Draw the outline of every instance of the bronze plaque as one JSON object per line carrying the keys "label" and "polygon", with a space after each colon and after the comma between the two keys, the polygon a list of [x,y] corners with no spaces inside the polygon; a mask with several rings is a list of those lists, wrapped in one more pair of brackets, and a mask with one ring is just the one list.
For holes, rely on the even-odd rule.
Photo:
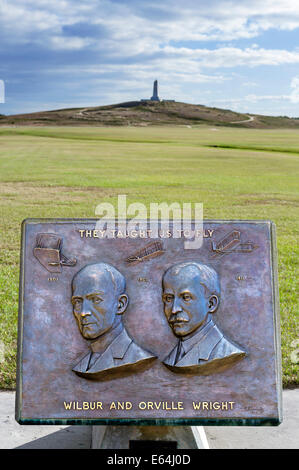
{"label": "bronze plaque", "polygon": [[107,237],[107,230],[98,230],[94,219],[26,219],[22,227],[16,419],[21,424],[137,424],[272,425],[281,423],[281,370],[275,228],[273,223],[266,221],[227,221],[205,220],[202,231],[203,241],[201,248],[186,249],[186,234],[182,229],[180,239],[174,236],[174,225],[170,224],[169,230],[160,230],[155,238],[150,238],[150,231],[140,230],[137,224],[133,232],[116,230]]}

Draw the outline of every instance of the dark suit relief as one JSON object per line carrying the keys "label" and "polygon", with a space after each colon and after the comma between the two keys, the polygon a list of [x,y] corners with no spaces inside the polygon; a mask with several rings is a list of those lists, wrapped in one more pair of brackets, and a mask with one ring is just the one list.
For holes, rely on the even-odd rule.
{"label": "dark suit relief", "polygon": [[[242,359],[246,356],[246,352],[226,339],[218,327],[211,320],[205,326],[189,338],[182,338],[179,342],[166,358],[162,362],[168,367],[175,372],[195,372],[199,374],[206,375],[224,370]],[[181,350],[178,357],[178,349]]]}

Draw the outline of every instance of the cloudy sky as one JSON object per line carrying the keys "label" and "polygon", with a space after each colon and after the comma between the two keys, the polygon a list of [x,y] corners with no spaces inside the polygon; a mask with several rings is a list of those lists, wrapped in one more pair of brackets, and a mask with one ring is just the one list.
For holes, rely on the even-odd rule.
{"label": "cloudy sky", "polygon": [[[259,114],[299,116],[299,0],[293,0],[0,0],[0,114],[10,114],[68,107],[95,106],[151,97],[153,79],[159,79],[159,93],[162,98]],[[1,103],[1,79],[5,85],[5,103]]]}

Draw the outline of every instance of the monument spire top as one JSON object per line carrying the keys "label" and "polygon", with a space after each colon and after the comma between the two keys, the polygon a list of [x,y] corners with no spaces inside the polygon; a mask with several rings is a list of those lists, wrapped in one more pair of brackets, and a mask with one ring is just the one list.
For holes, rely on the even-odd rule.
{"label": "monument spire top", "polygon": [[158,80],[155,80],[153,86],[153,96],[151,97],[151,101],[160,101],[160,99],[158,95]]}

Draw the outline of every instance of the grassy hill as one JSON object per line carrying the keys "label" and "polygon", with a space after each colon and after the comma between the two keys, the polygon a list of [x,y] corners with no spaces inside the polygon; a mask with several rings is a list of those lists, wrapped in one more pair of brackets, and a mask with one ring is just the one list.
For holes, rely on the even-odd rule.
{"label": "grassy hill", "polygon": [[250,128],[299,128],[299,118],[277,117],[238,113],[234,111],[178,102],[166,101],[159,102],[147,101],[132,101],[112,105],[95,107],[63,109],[7,116],[0,116],[0,125],[6,125],[55,126],[59,125],[64,126],[126,126],[177,125],[195,126],[205,124],[216,126],[226,126]]}

